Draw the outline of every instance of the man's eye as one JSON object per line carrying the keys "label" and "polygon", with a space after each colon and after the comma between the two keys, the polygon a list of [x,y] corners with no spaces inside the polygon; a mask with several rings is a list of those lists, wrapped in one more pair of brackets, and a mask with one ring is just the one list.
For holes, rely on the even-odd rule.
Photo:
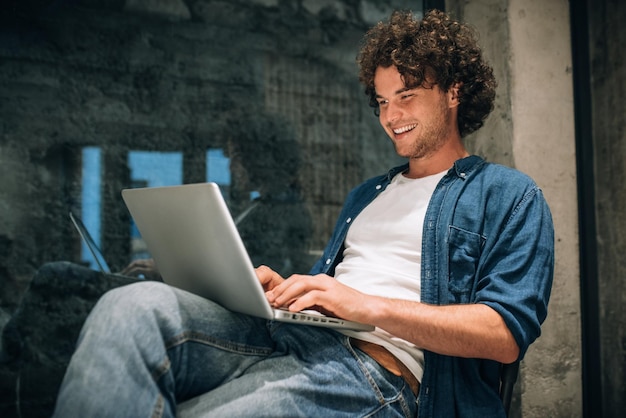
{"label": "man's eye", "polygon": [[414,94],[412,93],[410,94],[406,94],[401,96],[401,99],[404,100],[408,99],[414,96]]}
{"label": "man's eye", "polygon": [[379,107],[380,106],[382,106],[387,104],[388,102],[388,100],[378,100]]}

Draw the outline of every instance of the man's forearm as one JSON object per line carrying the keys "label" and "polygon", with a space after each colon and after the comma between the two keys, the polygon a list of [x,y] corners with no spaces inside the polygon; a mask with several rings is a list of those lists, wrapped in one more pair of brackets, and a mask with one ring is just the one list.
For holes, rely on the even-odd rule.
{"label": "man's forearm", "polygon": [[474,304],[437,306],[402,300],[373,297],[371,314],[372,318],[367,322],[383,329],[398,337],[414,343],[418,347],[440,354],[468,358],[484,358],[506,363],[514,362],[519,354],[519,348],[513,336],[499,314],[489,306],[482,304]]}

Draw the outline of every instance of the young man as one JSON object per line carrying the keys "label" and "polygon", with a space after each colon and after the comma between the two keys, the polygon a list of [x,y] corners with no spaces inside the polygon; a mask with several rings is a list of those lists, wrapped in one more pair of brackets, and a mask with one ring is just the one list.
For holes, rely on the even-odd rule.
{"label": "young man", "polygon": [[440,12],[429,12],[421,22],[406,13],[394,13],[386,24],[380,23],[367,33],[359,58],[360,78],[398,154],[407,158],[409,163],[363,183],[350,193],[323,256],[308,275],[295,275],[285,280],[267,266],[256,269],[271,304],[295,311],[310,308],[376,326],[375,332],[339,332],[321,328],[280,324],[227,311],[212,302],[156,282],[136,284],[109,292],[101,299],[85,325],[58,398],[56,416],[184,416],[418,416],[422,417],[505,416],[498,394],[499,365],[519,360],[537,337],[546,314],[553,273],[553,230],[550,213],[539,188],[526,175],[467,154],[461,138],[479,128],[492,108],[495,82],[470,29]]}

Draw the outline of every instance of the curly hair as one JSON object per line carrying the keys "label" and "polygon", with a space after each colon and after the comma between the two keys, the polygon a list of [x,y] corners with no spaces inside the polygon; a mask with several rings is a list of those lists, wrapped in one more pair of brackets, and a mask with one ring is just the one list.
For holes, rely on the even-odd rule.
{"label": "curly hair", "polygon": [[429,86],[437,85],[445,92],[456,83],[460,84],[459,96],[458,123],[460,134],[463,137],[479,129],[493,108],[496,84],[492,68],[483,60],[481,50],[477,43],[477,35],[472,28],[450,18],[446,13],[436,10],[428,11],[421,21],[415,20],[410,11],[395,11],[390,17],[387,23],[380,22],[366,33],[357,60],[360,69],[359,80],[365,87],[365,94],[369,96],[369,103],[378,116],[379,111],[374,82],[374,76],[377,68],[395,66],[401,75],[406,87]]}

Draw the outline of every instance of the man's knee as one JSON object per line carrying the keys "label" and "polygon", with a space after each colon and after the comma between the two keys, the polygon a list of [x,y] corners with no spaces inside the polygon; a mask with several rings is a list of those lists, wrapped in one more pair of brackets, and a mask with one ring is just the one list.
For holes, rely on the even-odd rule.
{"label": "man's knee", "polygon": [[130,310],[136,312],[145,309],[152,311],[156,308],[163,309],[168,302],[174,302],[176,298],[172,288],[164,283],[153,281],[141,281],[112,289],[106,292],[101,298],[96,306],[97,309],[102,309],[114,311],[123,311]]}

